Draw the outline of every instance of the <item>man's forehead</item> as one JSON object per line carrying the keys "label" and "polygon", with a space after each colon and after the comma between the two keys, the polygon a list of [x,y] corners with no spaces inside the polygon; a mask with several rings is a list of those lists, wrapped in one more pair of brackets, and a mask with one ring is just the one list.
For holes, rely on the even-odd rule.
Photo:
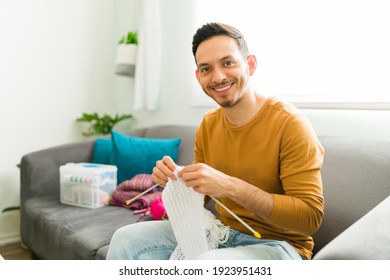
{"label": "man's forehead", "polygon": [[206,63],[209,63],[213,61],[219,61],[225,59],[229,57],[234,57],[239,51],[237,44],[234,39],[224,35],[219,35],[206,40],[201,43],[198,48],[196,54],[196,58],[198,65]]}

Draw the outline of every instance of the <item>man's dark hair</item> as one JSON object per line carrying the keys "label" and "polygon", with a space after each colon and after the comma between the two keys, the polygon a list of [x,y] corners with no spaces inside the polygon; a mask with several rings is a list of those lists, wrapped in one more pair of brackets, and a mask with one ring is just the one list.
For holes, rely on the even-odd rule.
{"label": "man's dark hair", "polygon": [[226,24],[213,22],[214,23],[208,23],[204,25],[198,29],[193,37],[192,46],[192,51],[195,58],[198,47],[202,42],[215,36],[221,35],[225,35],[231,37],[236,41],[240,51],[244,59],[249,53],[248,47],[243,35],[239,30],[231,26]]}

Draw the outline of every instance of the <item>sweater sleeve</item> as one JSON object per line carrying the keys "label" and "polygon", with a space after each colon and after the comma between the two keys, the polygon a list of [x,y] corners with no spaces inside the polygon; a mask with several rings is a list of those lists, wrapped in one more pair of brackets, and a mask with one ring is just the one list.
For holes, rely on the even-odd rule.
{"label": "sweater sleeve", "polygon": [[312,235],[319,227],[322,221],[324,205],[322,182],[320,171],[323,163],[324,150],[319,142],[309,121],[305,117],[298,115],[294,115],[286,123],[282,132],[279,161],[280,171],[280,181],[282,182],[284,194],[274,194],[274,207],[269,222],[280,227],[307,235]]}

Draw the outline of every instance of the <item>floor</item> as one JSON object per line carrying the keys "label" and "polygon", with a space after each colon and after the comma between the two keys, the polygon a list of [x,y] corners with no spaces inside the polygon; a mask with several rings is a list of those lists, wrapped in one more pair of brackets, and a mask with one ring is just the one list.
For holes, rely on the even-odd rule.
{"label": "floor", "polygon": [[20,243],[15,243],[6,245],[0,247],[0,259],[2,258],[1,257],[6,260],[32,260],[32,258],[31,254],[29,250],[23,247],[22,247]]}

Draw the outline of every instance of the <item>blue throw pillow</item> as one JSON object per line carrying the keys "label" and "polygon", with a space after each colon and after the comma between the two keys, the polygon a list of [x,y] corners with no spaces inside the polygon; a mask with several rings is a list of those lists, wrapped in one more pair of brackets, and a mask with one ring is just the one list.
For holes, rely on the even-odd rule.
{"label": "blue throw pillow", "polygon": [[95,142],[95,144],[93,152],[93,158],[92,162],[94,163],[101,164],[110,164],[110,160],[112,152],[112,140],[110,139],[101,138],[97,138]]}
{"label": "blue throw pillow", "polygon": [[109,164],[116,165],[118,169],[117,176],[117,180],[118,184],[133,177],[138,174],[151,174],[157,160],[159,160],[168,154],[174,161],[176,161],[181,140],[180,138],[167,139],[151,138],[146,138],[130,136],[114,131],[111,132],[112,140],[112,152]]}

